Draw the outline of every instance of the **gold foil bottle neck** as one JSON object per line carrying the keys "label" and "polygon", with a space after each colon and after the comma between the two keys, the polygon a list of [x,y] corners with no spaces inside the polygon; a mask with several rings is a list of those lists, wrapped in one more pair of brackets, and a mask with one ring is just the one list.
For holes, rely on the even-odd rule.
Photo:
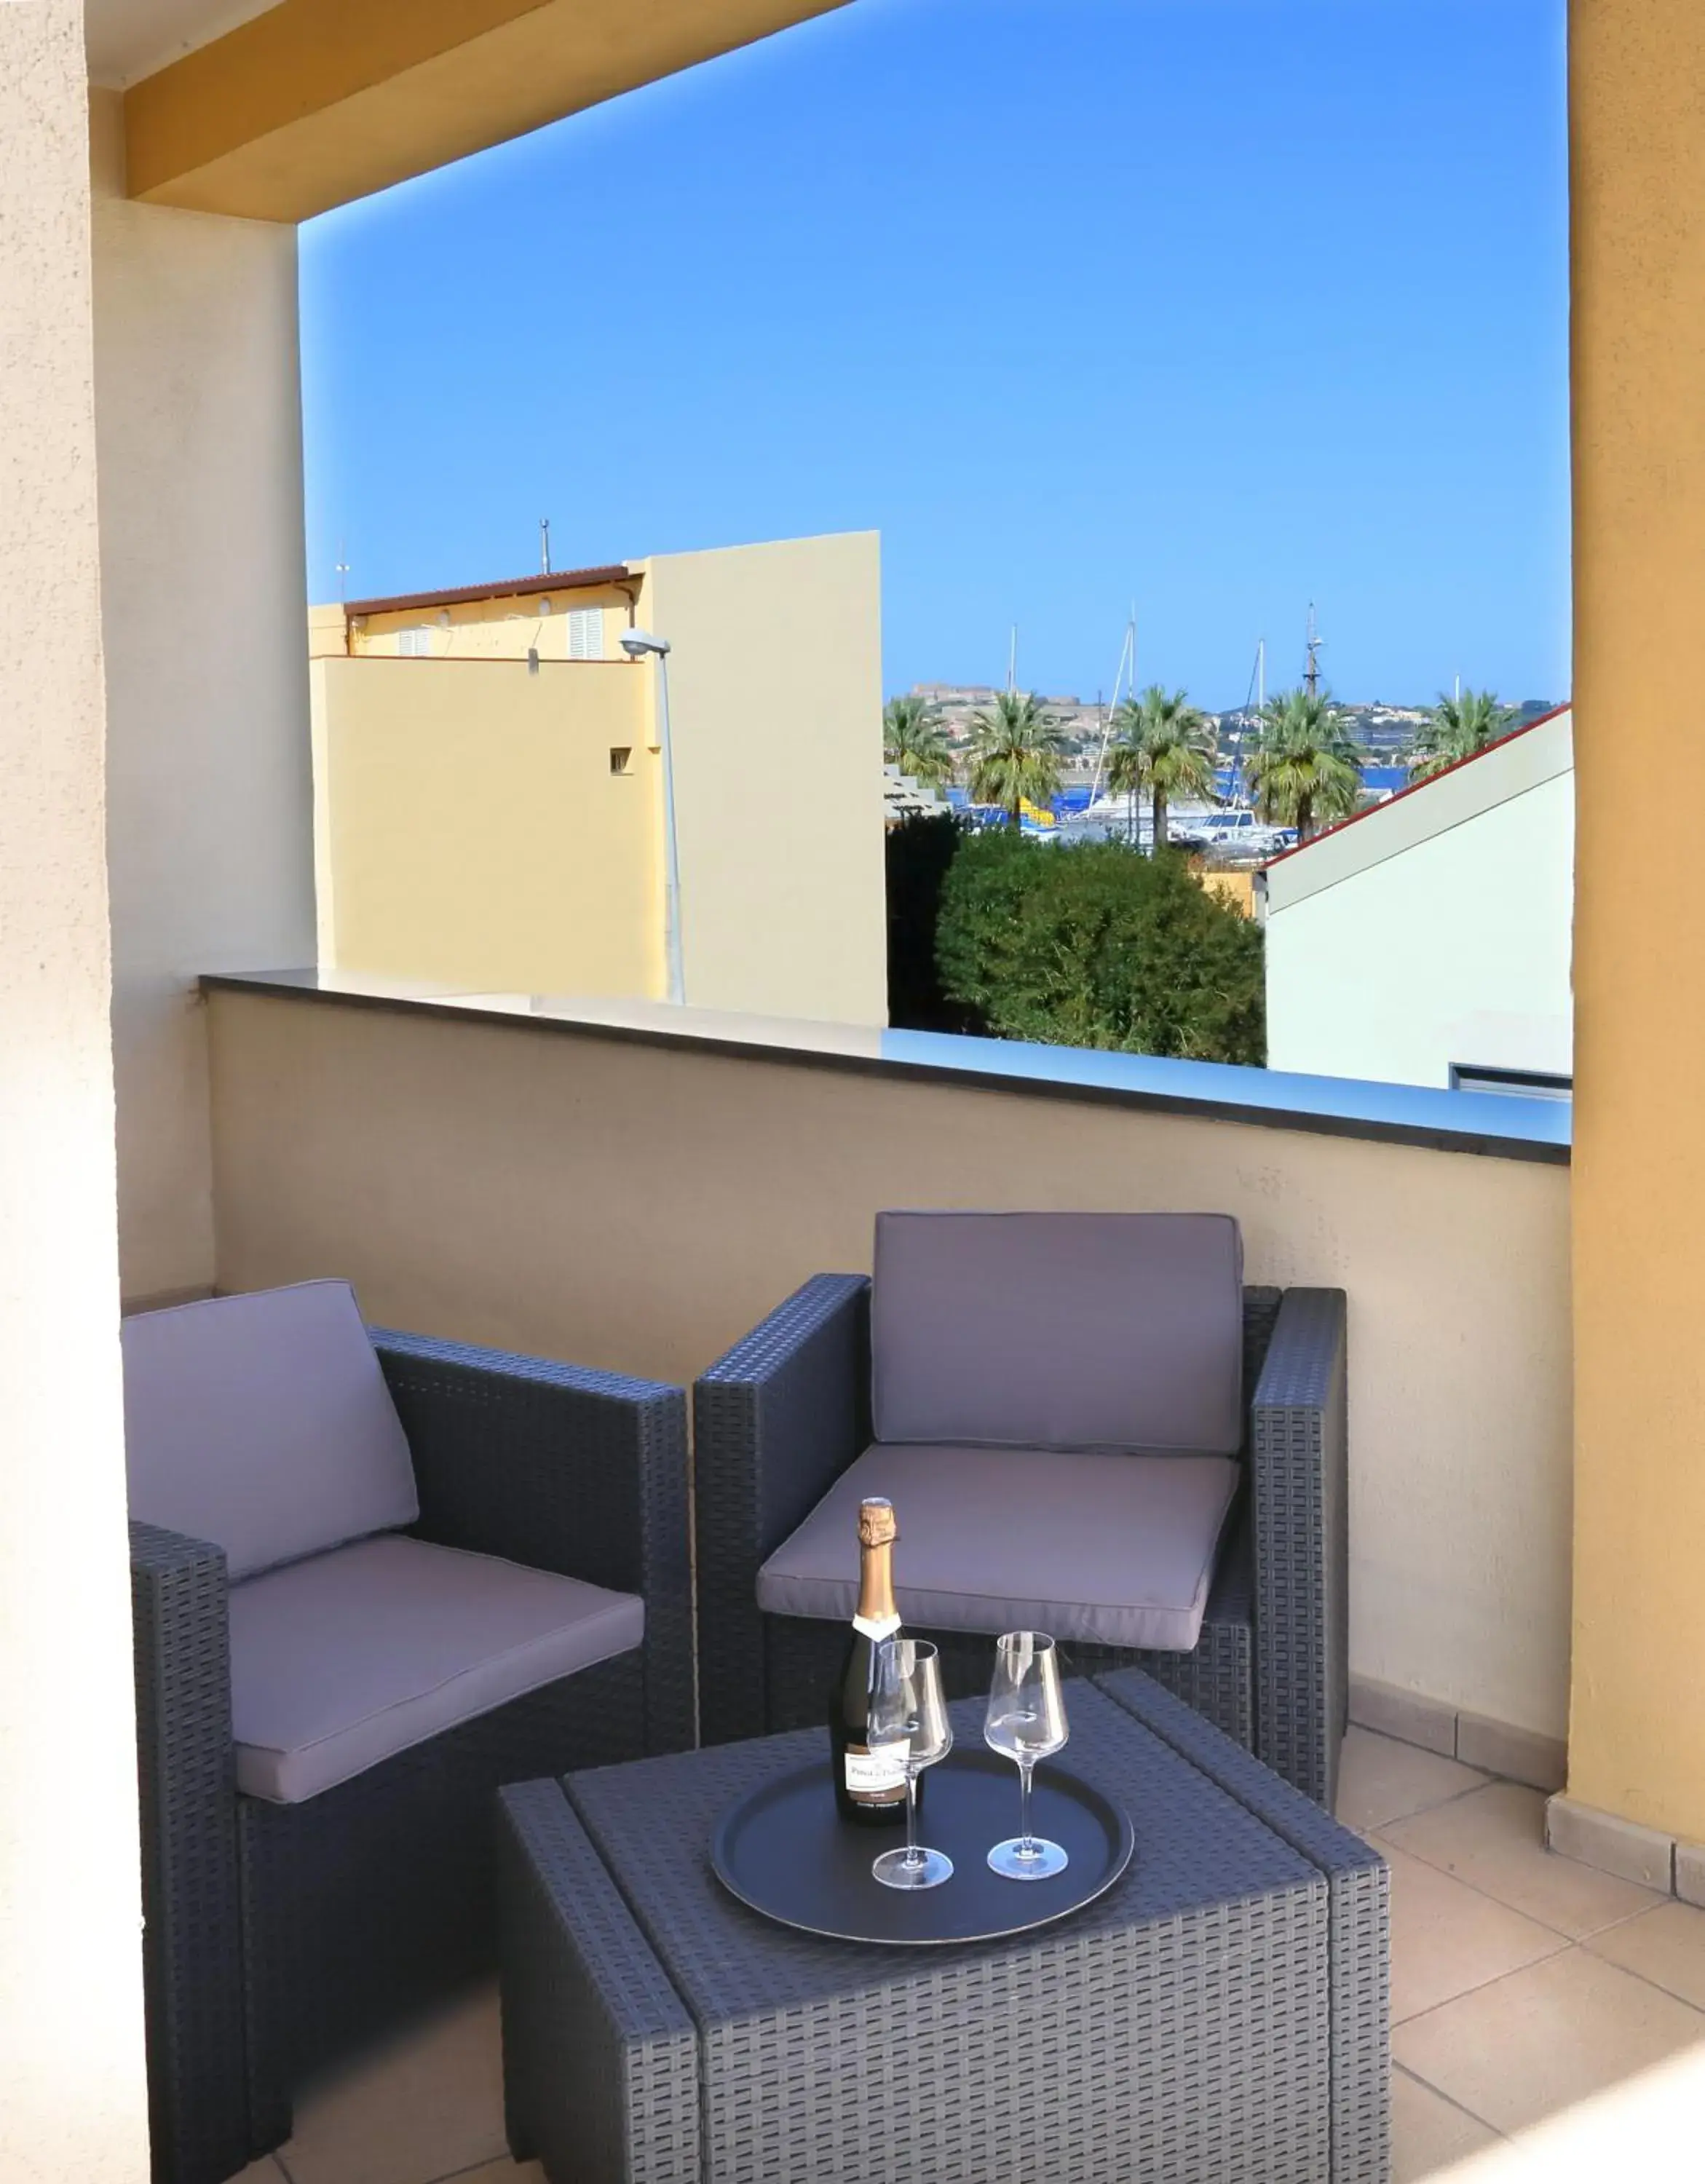
{"label": "gold foil bottle neck", "polygon": [[891,1545],[898,1537],[897,1522],[892,1503],[885,1499],[873,1497],[861,1502],[859,1519],[859,1540],[863,1548]]}

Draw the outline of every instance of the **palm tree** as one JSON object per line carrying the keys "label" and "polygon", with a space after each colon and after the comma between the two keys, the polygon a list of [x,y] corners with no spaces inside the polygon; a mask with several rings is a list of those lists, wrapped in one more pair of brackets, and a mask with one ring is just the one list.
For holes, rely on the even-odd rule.
{"label": "palm tree", "polygon": [[1267,821],[1295,825],[1300,842],[1311,838],[1318,825],[1347,816],[1355,810],[1362,789],[1361,752],[1334,708],[1329,694],[1298,688],[1271,699],[1263,710],[1257,739],[1245,765],[1249,786]]}
{"label": "palm tree", "polygon": [[1116,790],[1123,787],[1134,795],[1139,787],[1146,786],[1151,800],[1153,844],[1156,851],[1167,846],[1168,802],[1179,796],[1207,797],[1213,790],[1215,755],[1212,732],[1201,713],[1189,704],[1184,689],[1169,692],[1156,683],[1121,707],[1116,717],[1117,737],[1109,764],[1109,785]]}
{"label": "palm tree", "polygon": [[942,788],[952,781],[955,764],[934,705],[921,697],[911,694],[889,699],[883,714],[884,760],[926,788]]}
{"label": "palm tree", "polygon": [[1427,779],[1490,745],[1508,733],[1518,717],[1514,710],[1502,705],[1493,692],[1467,689],[1451,698],[1441,694],[1425,724],[1416,734],[1407,760],[1412,782]]}
{"label": "palm tree", "polygon": [[1139,725],[1133,717],[1136,709],[1128,702],[1118,709],[1114,716],[1115,734],[1108,750],[1106,770],[1107,788],[1114,795],[1123,792],[1128,797],[1128,839],[1136,840],[1135,798],[1148,786],[1148,756],[1139,733]]}
{"label": "palm tree", "polygon": [[977,803],[998,805],[1006,813],[1009,827],[1019,826],[1022,804],[1045,805],[1058,790],[1063,744],[1056,723],[1033,694],[1009,691],[997,694],[994,705],[972,716],[969,783],[971,797]]}

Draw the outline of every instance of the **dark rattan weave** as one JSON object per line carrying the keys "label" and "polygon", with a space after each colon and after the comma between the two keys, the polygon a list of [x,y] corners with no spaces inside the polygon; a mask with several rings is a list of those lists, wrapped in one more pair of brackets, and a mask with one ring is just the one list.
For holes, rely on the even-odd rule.
{"label": "dark rattan weave", "polygon": [[[1347,1706],[1346,1301],[1341,1291],[1245,1290],[1245,1481],[1238,1518],[1228,1530],[1196,1650],[1181,1655],[1083,1646],[1071,1649],[1071,1665],[1084,1674],[1140,1667],[1319,1803],[1330,1808]],[[824,1275],[811,1280],[700,1379],[694,1388],[695,1508],[699,1562],[700,1722],[706,1743],[796,1727],[819,1719],[845,1640],[838,1624],[761,1614],[755,1600],[756,1573],[869,1442],[869,1282],[860,1277]],[[941,1647],[953,1690],[967,1693],[987,1684],[988,1638],[926,1630]]]}
{"label": "dark rattan weave", "polygon": [[[1379,1861],[1163,1691],[1128,1670],[1112,1698],[1082,1680],[1068,1685],[1073,1758],[1130,1811],[1137,1838],[1132,1867],[1109,1894],[1061,1925],[993,1944],[912,1953],[822,1941],[772,1925],[726,1895],[710,1872],[708,1837],[722,1808],[772,1773],[828,1750],[825,1734],[811,1730],[519,1786],[504,1793],[503,1967],[506,2086],[514,2151],[541,2159],[553,2184],[1384,2184],[1385,2025],[1338,1998],[1384,1997],[1384,1894],[1364,1886],[1356,1916],[1339,1906]],[[978,1735],[980,1702],[956,1708],[958,1735]]]}
{"label": "dark rattan weave", "polygon": [[644,1596],[647,1632],[642,1647],[511,1702],[295,1807],[271,1805],[235,1791],[225,1557],[215,1546],[133,1525],[131,1554],[142,1811],[149,2075],[155,2173],[161,2184],[217,2184],[289,2136],[292,2091],[307,2070],[490,1962],[496,1953],[490,1811],[498,1785],[527,1774],[681,1748],[694,1735],[683,1396],[680,1390],[386,1333],[375,1340],[410,1441],[421,1492],[421,1535]]}
{"label": "dark rattan weave", "polygon": [[1313,1863],[1327,1877],[1330,1906],[1330,1981],[1333,2177],[1337,2184],[1379,2184],[1390,2171],[1389,2031],[1389,1868],[1373,1849],[1150,1678],[1128,1669],[1099,1678],[1100,1687]]}

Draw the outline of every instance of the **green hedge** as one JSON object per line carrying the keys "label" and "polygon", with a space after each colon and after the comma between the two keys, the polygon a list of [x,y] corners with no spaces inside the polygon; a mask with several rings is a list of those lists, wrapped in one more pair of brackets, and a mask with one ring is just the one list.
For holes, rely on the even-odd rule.
{"label": "green hedge", "polygon": [[963,837],[941,881],[934,950],[942,993],[995,1036],[1258,1066],[1266,1061],[1262,928],[1200,886],[1180,852],[1147,856],[1117,840],[1055,847],[1001,830]]}

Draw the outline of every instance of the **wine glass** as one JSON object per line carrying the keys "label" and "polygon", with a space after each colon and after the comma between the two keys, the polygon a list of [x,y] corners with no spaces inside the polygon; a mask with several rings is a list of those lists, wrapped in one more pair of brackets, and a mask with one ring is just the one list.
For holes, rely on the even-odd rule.
{"label": "wine glass", "polygon": [[949,1880],[955,1868],[945,1853],[918,1845],[916,1839],[917,1784],[919,1772],[945,1757],[952,1745],[952,1729],[943,1694],[938,1648],[929,1642],[900,1636],[884,1641],[878,1649],[872,1666],[867,1733],[870,1749],[895,1751],[902,1757],[906,1782],[906,1841],[905,1847],[886,1851],[874,1860],[872,1870],[878,1881],[894,1888],[925,1890]]}
{"label": "wine glass", "polygon": [[1016,1761],[1022,1778],[1020,1835],[995,1845],[987,1854],[989,1869],[1004,1877],[1022,1880],[1045,1878],[1065,1870],[1069,1855],[1061,1845],[1032,1835],[1030,1825],[1032,1774],[1036,1761],[1058,1752],[1067,1743],[1069,1733],[1061,1685],[1057,1652],[1053,1638],[1039,1632],[1019,1631],[1006,1634],[998,1640],[996,1664],[985,1717],[984,1739],[992,1749]]}

